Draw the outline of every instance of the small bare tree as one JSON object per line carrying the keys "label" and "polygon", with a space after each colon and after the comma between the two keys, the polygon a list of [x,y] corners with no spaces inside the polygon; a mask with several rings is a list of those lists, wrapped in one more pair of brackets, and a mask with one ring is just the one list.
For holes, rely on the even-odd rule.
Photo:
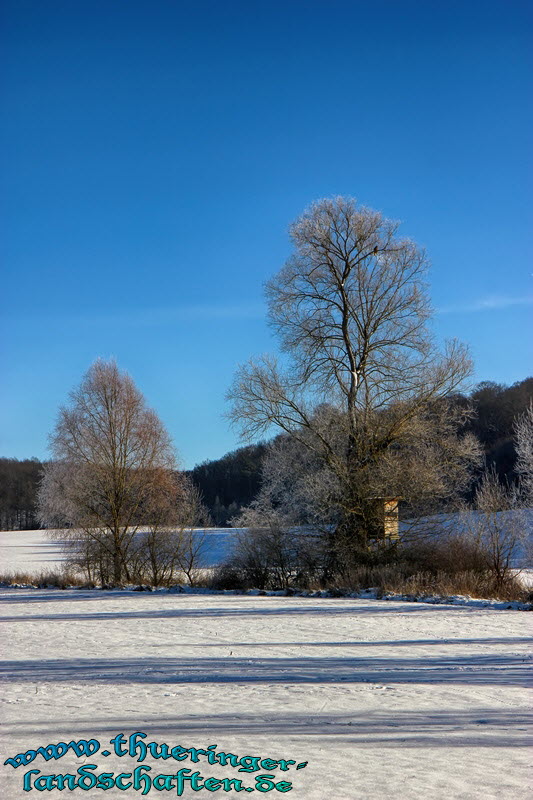
{"label": "small bare tree", "polygon": [[185,500],[180,505],[177,536],[178,543],[176,563],[181,572],[185,574],[190,585],[194,585],[198,578],[204,565],[207,548],[207,539],[205,529],[210,523],[209,515],[203,504],[201,491],[188,479],[185,485]]}
{"label": "small bare tree", "polygon": [[529,405],[525,412],[518,418],[515,424],[515,447],[517,456],[516,471],[519,475],[520,499],[524,506],[529,507],[533,507],[533,401],[530,401]]}
{"label": "small bare tree", "polygon": [[169,435],[155,412],[146,407],[144,397],[127,374],[120,371],[114,362],[97,361],[90,368],[78,388],[71,392],[69,405],[60,409],[58,421],[50,440],[53,459],[45,468],[39,494],[40,519],[49,527],[67,528],[64,534],[66,538],[85,541],[94,563],[100,563],[110,569],[110,579],[117,584],[130,577],[129,560],[134,548],[135,535],[140,526],[161,519],[168,523],[176,512],[177,487],[172,476],[176,469],[175,456]]}
{"label": "small bare tree", "polygon": [[476,492],[473,504],[463,517],[463,527],[467,533],[466,541],[474,544],[480,556],[492,578],[496,591],[501,591],[517,573],[517,560],[522,555],[526,545],[525,520],[516,487],[507,485],[500,480],[494,468],[484,471]]}
{"label": "small bare tree", "polygon": [[185,474],[169,473],[167,477],[167,493],[158,499],[156,506],[148,511],[149,523],[138,534],[135,540],[132,559],[134,573],[141,579],[145,579],[154,585],[167,585],[174,580],[178,572],[184,573],[192,586],[202,567],[206,549],[206,539],[205,530],[196,528],[209,525],[209,516],[203,504],[199,490]]}
{"label": "small bare tree", "polygon": [[183,504],[187,503],[187,482],[181,474],[168,470],[162,479],[158,495],[151,497],[145,509],[146,523],[135,537],[130,556],[133,574],[140,580],[146,580],[153,585],[164,585],[171,581],[176,568],[178,545],[176,529]]}
{"label": "small bare tree", "polygon": [[318,567],[322,567],[321,548],[315,532],[301,526],[295,527],[295,521],[299,518],[288,505],[275,507],[267,493],[263,491],[255,502],[240,515],[233,523],[239,528],[230,564],[240,572],[247,584],[260,588],[288,589],[293,584],[303,585],[309,581]]}
{"label": "small bare tree", "polygon": [[451,399],[472,369],[466,348],[453,340],[439,353],[428,326],[431,313],[425,280],[428,263],[424,252],[413,241],[397,236],[398,225],[378,213],[358,206],[352,198],[335,198],[316,202],[290,228],[295,252],[279,273],[266,285],[270,323],[280,339],[284,361],[264,356],[240,367],[228,396],[232,404],[231,417],[248,439],[277,427],[310,453],[326,485],[326,495],[337,535],[365,547],[375,528],[375,496],[399,494],[410,504],[429,508],[431,500],[446,500],[468,480],[473,465],[479,462],[479,449],[472,437],[459,434],[465,412]]}

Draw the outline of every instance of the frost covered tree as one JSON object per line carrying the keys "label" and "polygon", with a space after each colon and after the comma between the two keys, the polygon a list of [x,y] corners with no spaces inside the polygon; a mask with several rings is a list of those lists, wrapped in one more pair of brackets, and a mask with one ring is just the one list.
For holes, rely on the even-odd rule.
{"label": "frost covered tree", "polygon": [[89,369],[78,388],[71,391],[69,404],[61,408],[55,429],[50,439],[53,460],[46,465],[39,493],[40,519],[49,527],[67,528],[65,537],[74,540],[100,568],[99,574],[109,574],[109,579],[117,583],[129,578],[136,533],[140,526],[152,525],[154,530],[173,524],[178,516],[182,486],[176,471],[175,453],[169,436],[157,414],[146,406],[145,399],[129,375],[119,370],[115,362],[98,360]]}
{"label": "frost covered tree", "polygon": [[282,358],[263,356],[240,367],[229,393],[232,420],[240,427],[244,438],[253,438],[277,428],[311,455],[315,470],[307,474],[307,492],[318,474],[321,482],[314,497],[325,493],[337,533],[364,546],[375,530],[375,497],[399,494],[413,504],[429,508],[431,500],[448,501],[469,479],[471,467],[479,461],[479,448],[473,437],[458,433],[468,411],[453,402],[453,396],[472,370],[467,349],[456,341],[447,342],[441,353],[430,331],[431,310],[426,285],[428,262],[424,251],[411,240],[398,236],[398,224],[367,208],[361,207],[351,198],[338,197],[315,202],[289,229],[295,252],[266,286],[270,324],[280,340]]}
{"label": "frost covered tree", "polygon": [[462,525],[470,543],[474,544],[482,561],[493,579],[495,588],[499,591],[511,580],[516,573],[517,564],[530,549],[527,542],[526,531],[526,522],[521,505],[520,493],[516,486],[508,484],[500,479],[493,467],[484,470],[476,490],[473,502],[463,517]]}
{"label": "frost covered tree", "polygon": [[525,412],[518,418],[515,424],[515,447],[517,456],[516,471],[519,475],[521,500],[527,507],[533,507],[533,401],[530,401],[529,405]]}

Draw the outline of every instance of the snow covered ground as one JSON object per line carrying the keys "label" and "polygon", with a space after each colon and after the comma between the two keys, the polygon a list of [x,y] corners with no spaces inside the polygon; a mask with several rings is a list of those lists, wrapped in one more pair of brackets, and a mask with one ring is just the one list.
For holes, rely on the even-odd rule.
{"label": "snow covered ground", "polygon": [[[82,765],[95,764],[96,772],[129,773],[140,766],[151,766],[150,776],[199,770],[203,778],[238,779],[247,789],[256,786],[256,775],[270,774],[274,783],[291,782],[290,797],[310,800],[485,800],[528,797],[528,672],[531,666],[531,617],[525,612],[371,600],[264,597],[153,593],[0,589],[2,654],[0,698],[3,723],[0,761],[41,745],[90,738],[100,741],[100,752],[79,759],[71,752],[47,763],[40,755],[24,767],[0,766],[1,798],[13,800],[34,796],[65,797],[65,791],[23,791],[23,775],[39,769],[28,777],[30,788],[41,775],[73,773]],[[297,762],[275,766],[242,761],[258,771],[239,772],[237,767],[209,764],[205,755],[187,752],[183,761],[118,757],[109,741],[120,733],[126,738],[136,731],[147,733],[147,741],[220,752]],[[130,798],[142,796],[133,788],[67,792],[72,797]],[[213,781],[216,791],[185,789],[183,798],[244,796]],[[175,787],[168,792],[151,789],[149,796],[177,796]],[[270,798],[286,793],[273,789]]]}

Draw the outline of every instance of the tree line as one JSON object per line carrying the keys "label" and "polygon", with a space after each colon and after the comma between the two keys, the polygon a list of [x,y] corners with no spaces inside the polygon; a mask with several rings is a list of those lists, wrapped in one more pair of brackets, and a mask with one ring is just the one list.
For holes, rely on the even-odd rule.
{"label": "tree line", "polygon": [[20,460],[13,458],[0,458],[0,530],[31,530],[39,527],[36,504],[37,498],[37,488],[42,472],[43,464],[36,458]]}

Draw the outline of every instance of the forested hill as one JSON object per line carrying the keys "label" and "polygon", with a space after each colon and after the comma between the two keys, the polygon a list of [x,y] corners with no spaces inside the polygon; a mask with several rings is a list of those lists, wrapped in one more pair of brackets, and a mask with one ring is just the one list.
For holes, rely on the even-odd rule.
{"label": "forested hill", "polygon": [[202,492],[204,501],[210,512],[214,524],[218,526],[226,526],[234,515],[244,506],[249,504],[254,498],[259,490],[261,478],[261,464],[267,445],[262,443],[241,448],[227,454],[220,459],[211,461],[206,461],[194,468],[190,474],[192,479]]}
{"label": "forested hill", "polygon": [[488,464],[494,464],[500,476],[511,482],[515,479],[514,468],[516,458],[513,440],[513,427],[516,417],[523,413],[533,399],[533,377],[529,377],[508,387],[504,385],[491,382],[483,382],[469,395],[477,411],[477,416],[470,421],[468,428],[476,435],[483,445]]}
{"label": "forested hill", "polygon": [[[517,416],[524,412],[533,397],[533,376],[509,386],[490,382],[480,383],[468,397],[474,402],[478,415],[469,422],[468,429],[478,437],[484,448],[488,462],[494,464],[500,476],[511,481],[515,478],[514,471],[515,455],[513,443],[513,424]],[[200,489],[215,526],[226,526],[244,505],[248,505],[257,494],[260,484],[262,459],[267,446],[264,442],[237,449],[216,460],[206,461],[196,466],[189,474]],[[36,459],[19,460],[12,458],[0,458],[0,530],[38,528],[35,508],[37,487],[42,464]]]}

